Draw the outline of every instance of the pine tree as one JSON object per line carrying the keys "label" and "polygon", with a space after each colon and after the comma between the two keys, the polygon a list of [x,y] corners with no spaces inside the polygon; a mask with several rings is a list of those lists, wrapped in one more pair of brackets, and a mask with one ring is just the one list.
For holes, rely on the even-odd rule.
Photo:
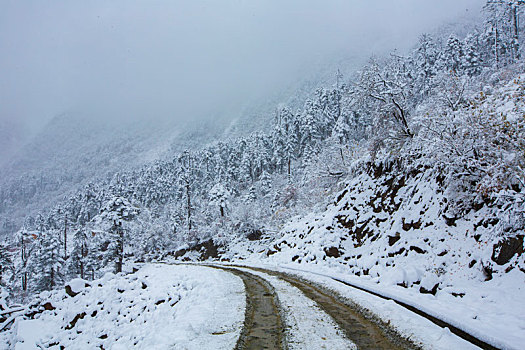
{"label": "pine tree", "polygon": [[441,66],[448,70],[454,72],[452,73],[460,74],[462,67],[462,63],[464,52],[463,43],[454,35],[450,35],[447,41],[447,43],[443,52],[440,59],[441,63]]}
{"label": "pine tree", "polygon": [[34,276],[34,287],[37,291],[50,290],[59,284],[63,282],[63,275],[62,270],[63,264],[63,260],[61,252],[62,243],[60,239],[60,231],[56,230],[50,230],[41,234],[38,241],[36,252],[32,257],[31,266],[31,270]]}
{"label": "pine tree", "polygon": [[180,168],[179,169],[178,183],[183,192],[184,200],[186,207],[186,220],[187,224],[188,232],[192,232],[193,224],[192,216],[194,208],[193,209],[192,203],[193,189],[195,180],[194,173],[194,161],[193,157],[187,149],[179,158],[178,160]]}
{"label": "pine tree", "polygon": [[71,274],[76,276],[80,276],[80,278],[84,279],[86,278],[87,268],[86,269],[88,254],[89,253],[88,246],[88,238],[86,233],[84,229],[78,229],[73,238],[73,248],[70,256],[68,260],[68,269]]}
{"label": "pine tree", "polygon": [[16,270],[15,274],[20,278],[21,285],[21,289],[24,293],[28,290],[30,277],[31,273],[30,268],[30,260],[32,256],[35,249],[36,243],[35,244],[38,234],[34,232],[31,235],[24,227],[19,231],[18,231],[15,238],[18,244],[19,249],[19,263]]}
{"label": "pine tree", "polygon": [[90,232],[86,234],[89,238],[88,237],[87,255],[85,258],[85,275],[86,279],[94,280],[97,276],[96,272],[103,268],[103,253],[100,249],[102,246],[101,238],[102,239],[101,233]]}
{"label": "pine tree", "polygon": [[305,103],[305,109],[300,117],[301,124],[300,125],[300,133],[301,137],[300,144],[303,151],[307,145],[316,150],[319,147],[322,137],[321,125],[315,117],[315,112],[313,104],[310,100]]}
{"label": "pine tree", "polygon": [[229,198],[230,194],[228,190],[221,184],[215,184],[210,191],[210,203],[218,207],[221,218],[225,216],[225,213],[228,206]]}
{"label": "pine tree", "polygon": [[3,277],[5,273],[13,269],[14,268],[10,253],[9,253],[7,244],[5,243],[0,243],[0,286],[4,285]]}
{"label": "pine tree", "polygon": [[113,224],[108,233],[107,234],[107,248],[104,253],[103,256],[104,265],[108,265],[110,263],[114,263],[114,272],[118,273],[122,272],[124,255],[124,230],[122,226],[122,221],[114,220]]}
{"label": "pine tree", "polygon": [[257,194],[256,187],[252,185],[249,189],[247,194],[246,195],[245,199],[247,202],[252,203],[256,201],[257,199]]}
{"label": "pine tree", "polygon": [[349,126],[345,115],[342,114],[338,119],[332,131],[332,138],[336,141],[339,151],[341,159],[343,166],[345,163],[343,152],[347,145],[349,140],[349,136],[351,132],[350,126]]}
{"label": "pine tree", "polygon": [[303,152],[302,162],[303,168],[307,168],[312,165],[315,161],[317,152],[316,151],[312,146],[313,145],[307,144]]}
{"label": "pine tree", "polygon": [[425,34],[419,39],[419,44],[414,54],[414,63],[416,67],[417,74],[415,78],[419,91],[419,95],[425,97],[431,94],[434,84],[434,79],[437,74],[438,69],[437,65],[439,57],[439,51],[433,38],[429,34]]}
{"label": "pine tree", "polygon": [[296,151],[298,143],[297,128],[296,119],[292,112],[288,108],[284,107],[279,112],[279,130],[278,134],[282,139],[281,146],[282,144],[282,156],[286,164],[288,177],[290,180],[291,174],[291,163],[296,157]]}
{"label": "pine tree", "polygon": [[267,196],[271,191],[272,189],[272,180],[270,176],[267,171],[263,171],[263,172],[260,179],[260,191],[263,197]]}
{"label": "pine tree", "polygon": [[[91,277],[94,278],[95,272],[111,263],[115,265],[115,272],[122,272],[124,244],[130,244],[129,236],[132,223],[138,221],[138,217],[141,211],[127,199],[120,196],[116,196],[107,201],[101,209],[99,214],[92,219],[90,223],[91,236],[89,238],[88,254],[85,258],[85,275],[91,273]],[[77,254],[81,254],[81,244],[77,243]],[[77,242],[81,242],[85,240],[80,233]]]}
{"label": "pine tree", "polygon": [[521,0],[488,0],[484,8],[487,15],[487,25],[492,41],[492,49],[494,61],[496,66],[510,62],[516,62],[521,59],[520,38],[520,15],[525,5],[525,1]]}
{"label": "pine tree", "polygon": [[467,74],[471,76],[478,75],[481,71],[482,64],[480,55],[479,50],[479,43],[477,35],[468,34],[463,43],[464,49],[464,55],[462,60],[462,64]]}

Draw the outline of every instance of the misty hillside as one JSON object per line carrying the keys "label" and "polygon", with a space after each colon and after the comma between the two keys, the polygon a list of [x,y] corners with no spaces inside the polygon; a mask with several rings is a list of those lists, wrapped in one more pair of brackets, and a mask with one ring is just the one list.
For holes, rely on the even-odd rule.
{"label": "misty hillside", "polygon": [[[197,147],[207,140],[220,136],[227,124],[206,125],[199,123],[171,123],[166,121],[151,123],[141,120],[99,120],[77,114],[64,114],[53,119],[38,133],[14,156],[2,167],[2,182],[0,186],[2,195],[10,197],[9,202],[3,202],[0,214],[9,227],[20,225],[24,216],[29,212],[40,211],[51,203],[58,201],[64,196],[89,182],[109,180],[115,173],[131,170],[166,156],[168,152],[180,151],[186,147]],[[4,223],[3,234],[8,232]],[[10,139],[3,138],[8,143]]]}
{"label": "misty hillside", "polygon": [[[177,119],[161,118],[146,119],[133,117],[103,117],[85,112],[68,112],[51,119],[42,129],[23,144],[12,135],[16,132],[14,126],[5,129],[10,130],[10,136],[4,136],[6,160],[0,171],[2,178],[0,185],[0,194],[3,198],[4,205],[0,205],[0,234],[8,234],[21,225],[27,213],[37,213],[71,193],[78,190],[89,182],[110,180],[115,174],[140,168],[157,160],[163,160],[186,149],[199,149],[205,147],[212,140],[229,140],[233,138],[246,137],[257,131],[270,132],[278,106],[284,103],[293,108],[299,108],[307,98],[314,97],[316,88],[336,81],[335,66],[331,64],[323,69],[302,78],[293,85],[276,91],[264,101],[252,102],[247,101],[243,109],[230,112],[218,111],[206,119],[198,118],[187,121]],[[347,60],[346,72],[351,72],[355,64],[353,60]],[[15,148],[19,150],[7,159],[7,154]],[[9,202],[4,201],[9,196]]]}
{"label": "misty hillside", "polygon": [[[464,11],[406,43],[406,35],[393,50],[380,38],[370,42],[381,47],[369,54],[359,39],[354,42],[354,52],[345,56],[332,47],[311,51],[311,73],[290,65],[251,74],[263,84],[249,92],[242,77],[228,72],[230,62],[242,66],[249,53],[221,56],[204,70],[203,57],[188,50],[187,56],[167,55],[183,66],[192,58],[210,85],[188,78],[176,90],[165,89],[166,100],[151,97],[152,91],[130,88],[126,98],[110,94],[116,104],[130,101],[120,116],[101,113],[109,100],[102,95],[97,118],[85,111],[55,116],[2,166],[0,188],[0,282],[0,348],[61,348],[81,344],[86,348],[287,348],[520,349],[524,341],[525,239],[525,28],[520,21],[525,3],[488,1],[473,15],[456,3],[449,8]],[[268,79],[283,69],[291,73],[273,89]],[[172,109],[174,117],[143,117],[150,106],[153,114]],[[300,55],[287,56],[288,46],[276,59],[296,61]],[[314,6],[305,8],[306,18],[321,11]],[[153,105],[131,100],[137,92]],[[239,7],[258,17],[260,8]],[[362,35],[373,39],[377,33],[368,28]],[[8,134],[5,143],[15,144],[16,135]],[[409,5],[428,13],[432,6]],[[157,84],[164,72],[151,71]],[[219,41],[230,51],[234,41]],[[301,40],[279,28],[285,38]],[[223,71],[216,63],[226,56]],[[431,24],[438,10],[427,18]],[[207,18],[203,7],[196,12]]]}

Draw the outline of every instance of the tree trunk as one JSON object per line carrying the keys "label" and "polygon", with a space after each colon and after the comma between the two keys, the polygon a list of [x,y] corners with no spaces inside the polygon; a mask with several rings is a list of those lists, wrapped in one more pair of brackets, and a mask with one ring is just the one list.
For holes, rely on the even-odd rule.
{"label": "tree trunk", "polygon": [[22,288],[25,293],[27,290],[27,272],[24,272],[22,278]]}
{"label": "tree trunk", "polygon": [[67,226],[67,215],[65,216],[64,225],[64,260],[67,260]]}
{"label": "tree trunk", "polygon": [[80,268],[80,275],[83,280],[84,278],[84,259],[87,254],[86,254],[84,245],[81,246],[81,251]]}
{"label": "tree trunk", "polygon": [[517,6],[513,6],[512,10],[514,37],[514,45],[515,57],[515,61],[518,61],[520,58],[519,35],[519,23],[518,10]]}
{"label": "tree trunk", "polygon": [[192,228],[191,221],[191,204],[190,191],[190,187],[188,182],[186,186],[187,194],[187,215],[188,225],[188,229],[190,232]]}
{"label": "tree trunk", "polygon": [[22,285],[22,289],[24,292],[27,291],[27,273],[25,270],[27,264],[27,260],[25,248],[25,242],[23,234],[22,233],[21,242],[21,257],[22,265],[24,269],[24,272],[22,276],[22,282],[21,280]]}
{"label": "tree trunk", "polygon": [[413,135],[408,125],[407,119],[406,118],[405,111],[393,98],[392,101],[395,106],[398,110],[398,114],[394,112],[394,117],[398,119],[401,123],[407,136],[409,137],[413,137]]}
{"label": "tree trunk", "polygon": [[[118,254],[116,268],[116,273],[118,273],[122,272],[123,258],[123,239],[124,233],[121,227],[119,227],[119,235],[118,250]],[[121,225],[121,223],[118,224]]]}
{"label": "tree trunk", "polygon": [[495,24],[494,27],[495,33],[494,46],[494,50],[496,67],[500,66],[499,65],[499,61],[498,44],[498,31],[497,24]]}

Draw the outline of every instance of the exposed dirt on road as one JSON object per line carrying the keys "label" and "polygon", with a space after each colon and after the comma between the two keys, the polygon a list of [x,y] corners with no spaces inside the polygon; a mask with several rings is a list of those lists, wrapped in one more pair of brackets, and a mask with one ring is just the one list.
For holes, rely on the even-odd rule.
{"label": "exposed dirt on road", "polygon": [[404,349],[419,349],[419,347],[408,340],[400,336],[385,323],[367,314],[360,308],[323,287],[297,277],[284,273],[258,268],[239,266],[224,266],[210,265],[208,266],[228,270],[241,278],[245,284],[247,304],[244,327],[236,349],[286,349],[284,325],[280,316],[279,302],[272,286],[267,281],[260,277],[245,271],[246,269],[250,269],[280,278],[300,290],[307,297],[316,302],[319,307],[333,319],[344,333],[346,337],[356,344],[359,349],[391,349],[395,350]]}
{"label": "exposed dirt on road", "polygon": [[342,300],[332,292],[324,288],[290,275],[278,272],[257,268],[251,268],[251,269],[278,277],[299,289],[309,298],[316,302],[339,326],[345,333],[348,338],[356,344],[359,349],[418,349],[419,347],[399,335],[392,330],[385,324],[378,320],[373,319],[369,316],[365,316],[360,308]]}
{"label": "exposed dirt on road", "polygon": [[278,349],[284,349],[284,327],[281,320],[279,308],[279,302],[275,293],[271,285],[262,278],[241,270],[212,266],[229,271],[240,277],[244,282],[246,293],[247,307],[245,316],[244,327],[239,340],[236,346],[237,350]]}

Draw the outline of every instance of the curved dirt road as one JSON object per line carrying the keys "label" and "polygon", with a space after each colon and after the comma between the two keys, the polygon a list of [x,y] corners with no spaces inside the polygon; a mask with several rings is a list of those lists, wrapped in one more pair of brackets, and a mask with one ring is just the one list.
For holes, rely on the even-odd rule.
{"label": "curved dirt road", "polygon": [[[243,332],[236,348],[241,349],[286,349],[288,341],[285,330],[291,326],[284,323],[280,315],[284,315],[291,310],[283,310],[273,287],[268,281],[271,277],[275,277],[300,290],[305,297],[311,299],[325,314],[325,319],[318,322],[331,322],[347,340],[347,345],[339,345],[341,349],[349,349],[353,348],[364,349],[416,349],[417,347],[384,325],[379,324],[363,316],[358,309],[341,301],[330,292],[321,287],[313,285],[298,278],[282,273],[261,269],[236,266],[225,266],[211,265],[212,267],[226,270],[238,275],[245,283],[247,302],[248,307],[246,313]],[[309,344],[302,344],[302,346],[290,346],[290,348],[309,348]],[[322,337],[326,342],[331,341]],[[332,348],[323,346],[320,348]]]}
{"label": "curved dirt road", "polygon": [[245,286],[246,294],[246,309],[244,327],[235,349],[282,349],[284,346],[283,327],[278,306],[278,299],[271,285],[262,278],[247,272],[235,269],[216,267],[229,271],[242,279]]}

